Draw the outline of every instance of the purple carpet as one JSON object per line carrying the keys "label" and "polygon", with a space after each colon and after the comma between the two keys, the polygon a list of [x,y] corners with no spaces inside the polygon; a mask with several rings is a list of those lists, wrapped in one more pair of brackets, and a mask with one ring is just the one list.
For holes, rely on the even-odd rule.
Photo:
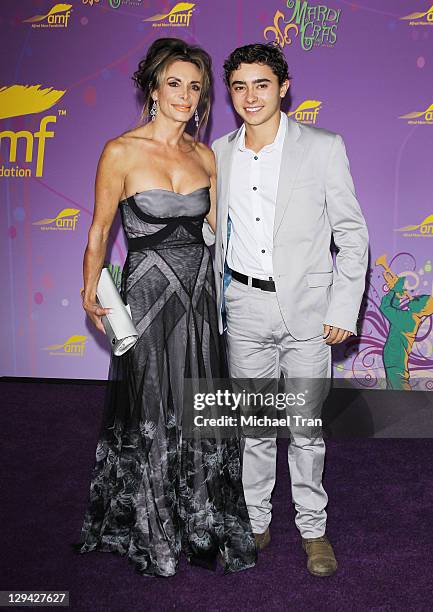
{"label": "purple carpet", "polygon": [[314,578],[307,573],[291,504],[285,441],[279,443],[277,484],[273,496],[274,514],[271,526],[272,544],[261,554],[256,568],[225,577],[220,567],[214,572],[190,566],[183,560],[178,574],[171,579],[139,576],[126,559],[112,554],[95,552],[79,556],[70,551],[70,544],[77,541],[88,497],[88,490],[101,417],[104,389],[102,385],[1,382],[2,406],[0,423],[2,440],[0,460],[3,522],[1,549],[0,590],[69,590],[71,609],[78,610],[113,610],[117,611],[152,610],[224,611],[229,610],[269,611],[276,610],[432,610],[433,574],[433,474],[432,469],[433,439],[386,439],[328,440],[324,484],[329,496],[327,533],[334,546],[339,565],[337,574],[329,578]]}

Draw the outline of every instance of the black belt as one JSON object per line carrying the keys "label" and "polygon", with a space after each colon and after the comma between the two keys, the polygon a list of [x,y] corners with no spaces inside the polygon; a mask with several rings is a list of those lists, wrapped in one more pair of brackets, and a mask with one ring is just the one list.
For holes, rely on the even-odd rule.
{"label": "black belt", "polygon": [[275,292],[275,284],[273,280],[267,280],[257,279],[253,277],[249,277],[234,270],[232,270],[232,277],[236,280],[248,286],[248,279],[251,278],[251,285],[256,288],[260,288],[261,290]]}

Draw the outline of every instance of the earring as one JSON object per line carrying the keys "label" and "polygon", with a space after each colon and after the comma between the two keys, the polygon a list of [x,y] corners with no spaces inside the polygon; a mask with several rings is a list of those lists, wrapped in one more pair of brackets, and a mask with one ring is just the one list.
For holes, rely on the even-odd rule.
{"label": "earring", "polygon": [[154,100],[150,112],[151,120],[154,121],[156,117],[157,113],[157,102],[158,101]]}
{"label": "earring", "polygon": [[197,129],[199,125],[199,115],[197,109],[195,111],[195,115],[194,115],[196,127]]}

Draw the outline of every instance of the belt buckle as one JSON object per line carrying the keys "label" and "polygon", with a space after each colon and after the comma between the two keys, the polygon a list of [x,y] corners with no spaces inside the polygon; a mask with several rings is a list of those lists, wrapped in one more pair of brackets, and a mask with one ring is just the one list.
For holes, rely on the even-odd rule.
{"label": "belt buckle", "polygon": [[275,290],[275,285],[274,281],[272,277],[268,277],[268,280],[262,281],[262,282],[267,284],[265,285],[268,285],[272,283],[272,288],[262,287],[260,287],[262,291],[274,292]]}

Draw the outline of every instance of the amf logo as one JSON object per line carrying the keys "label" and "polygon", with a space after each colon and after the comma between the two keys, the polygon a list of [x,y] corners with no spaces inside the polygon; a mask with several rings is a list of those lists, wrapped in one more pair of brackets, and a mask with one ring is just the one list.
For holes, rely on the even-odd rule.
{"label": "amf logo", "polygon": [[[53,114],[42,116],[39,123],[39,129],[33,132],[26,130],[15,131],[8,129],[0,131],[0,149],[1,157],[8,159],[9,164],[17,162],[18,143],[20,142],[20,149],[24,154],[25,162],[29,163],[33,162],[36,148],[36,168],[35,177],[43,176],[46,140],[55,137],[54,130],[48,129],[49,124],[56,123],[57,117],[66,115],[66,110],[60,109],[57,115]],[[65,90],[56,90],[52,88],[41,88],[41,85],[13,85],[0,88],[0,120],[17,116],[40,113],[54,106],[65,94]],[[0,164],[0,177],[27,177],[32,176],[32,168],[23,168],[18,165],[12,166]],[[8,155],[4,152],[5,142],[9,143]],[[35,148],[35,139],[37,143]]]}
{"label": "amf logo", "polygon": [[54,5],[46,14],[37,15],[23,20],[23,23],[31,23],[33,28],[67,28],[70,16],[72,5],[63,3]]}
{"label": "amf logo", "polygon": [[143,20],[147,22],[153,22],[152,27],[188,27],[190,23],[195,4],[191,3],[182,2],[177,4],[167,13],[161,14],[157,14]]}
{"label": "amf logo", "polygon": [[33,222],[32,225],[39,226],[41,230],[46,231],[52,230],[69,231],[74,231],[76,228],[77,221],[80,210],[79,209],[65,208],[58,213],[56,217],[52,218],[46,218]]}
{"label": "amf logo", "polygon": [[424,26],[428,25],[433,26],[433,4],[427,11],[423,12],[414,12],[405,16],[404,16],[399,19],[409,21],[409,26]]}
{"label": "amf logo", "polygon": [[407,119],[408,121],[407,123],[411,125],[433,125],[433,103],[428,108],[423,111],[416,111],[408,113],[399,117],[402,119]]}
{"label": "amf logo", "polygon": [[424,219],[421,223],[414,225],[410,225],[400,228],[396,229],[397,232],[402,232],[404,237],[433,237],[433,213]]}
{"label": "amf logo", "polygon": [[58,356],[81,357],[84,355],[85,347],[87,336],[77,335],[73,335],[68,338],[63,344],[55,344],[47,346],[42,349],[43,350],[49,351],[49,355]]}
{"label": "amf logo", "polygon": [[322,105],[322,101],[314,100],[307,99],[298,105],[298,107],[293,111],[287,113],[287,116],[293,118],[297,121],[304,124],[311,125],[315,125],[316,123],[318,114],[321,109]]}

